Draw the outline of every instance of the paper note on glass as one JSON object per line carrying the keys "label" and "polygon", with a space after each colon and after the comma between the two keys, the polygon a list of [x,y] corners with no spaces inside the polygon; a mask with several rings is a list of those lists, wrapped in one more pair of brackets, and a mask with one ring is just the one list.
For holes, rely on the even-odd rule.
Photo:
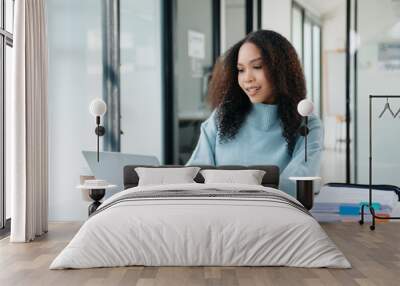
{"label": "paper note on glass", "polygon": [[205,35],[202,33],[191,30],[188,30],[188,53],[189,57],[200,59],[204,59],[205,57]]}

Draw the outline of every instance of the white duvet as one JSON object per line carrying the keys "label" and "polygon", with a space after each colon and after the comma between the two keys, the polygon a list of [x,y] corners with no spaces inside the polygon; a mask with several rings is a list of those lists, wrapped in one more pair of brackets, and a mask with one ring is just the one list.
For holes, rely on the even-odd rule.
{"label": "white duvet", "polygon": [[[50,269],[103,267],[135,265],[156,266],[205,266],[209,265],[220,266],[280,266],[350,268],[350,264],[313,217],[290,205],[256,198],[207,198],[156,198],[121,202],[104,209],[87,220],[72,240],[50,265]],[[174,190],[202,190],[206,188],[216,188],[220,190],[263,190],[284,196],[294,201],[293,198],[278,190],[259,186],[224,184],[181,184],[175,185],[136,187],[116,194],[105,201],[100,208],[130,192]]]}

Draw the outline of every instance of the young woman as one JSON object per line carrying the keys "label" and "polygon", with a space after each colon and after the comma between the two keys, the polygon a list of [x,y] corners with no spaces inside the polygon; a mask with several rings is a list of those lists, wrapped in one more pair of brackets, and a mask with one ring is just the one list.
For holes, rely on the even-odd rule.
{"label": "young woman", "polygon": [[280,189],[295,196],[295,183],[287,179],[291,176],[313,176],[318,175],[321,157],[323,133],[320,121],[316,115],[310,116],[308,124],[307,163],[304,159],[304,138],[299,132],[302,122],[302,117],[298,114],[297,107],[298,103],[307,96],[303,71],[295,50],[288,40],[276,32],[265,30],[261,30],[252,33],[233,46],[217,64],[214,70],[210,85],[209,93],[211,104],[215,109],[211,116],[201,125],[201,132],[198,144],[187,165],[277,165],[280,169]]}

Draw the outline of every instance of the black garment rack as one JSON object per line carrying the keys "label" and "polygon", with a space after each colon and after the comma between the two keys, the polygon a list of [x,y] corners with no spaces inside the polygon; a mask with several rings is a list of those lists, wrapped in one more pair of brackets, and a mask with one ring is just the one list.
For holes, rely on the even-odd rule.
{"label": "black garment rack", "polygon": [[372,225],[370,225],[370,230],[375,230],[375,219],[377,218],[382,220],[393,219],[391,220],[396,220],[400,219],[400,217],[382,217],[375,214],[375,210],[372,204],[372,101],[374,98],[379,99],[386,98],[384,99],[393,98],[400,98],[400,95],[369,95],[369,202],[368,206],[367,205],[363,204],[361,207],[361,218],[359,222],[360,225],[364,224],[364,209],[367,206],[370,212],[372,216]]}

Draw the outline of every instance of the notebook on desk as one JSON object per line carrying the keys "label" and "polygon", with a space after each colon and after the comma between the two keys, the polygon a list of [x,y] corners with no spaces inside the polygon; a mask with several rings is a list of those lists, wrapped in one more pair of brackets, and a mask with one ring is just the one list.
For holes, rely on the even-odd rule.
{"label": "notebook on desk", "polygon": [[118,187],[112,190],[112,193],[123,190],[123,170],[124,166],[129,165],[142,165],[157,166],[161,164],[156,156],[145,155],[129,154],[117,152],[100,152],[99,157],[99,163],[97,160],[97,151],[81,151],[93,175],[98,179],[107,180],[110,184],[114,184],[118,186]]}

